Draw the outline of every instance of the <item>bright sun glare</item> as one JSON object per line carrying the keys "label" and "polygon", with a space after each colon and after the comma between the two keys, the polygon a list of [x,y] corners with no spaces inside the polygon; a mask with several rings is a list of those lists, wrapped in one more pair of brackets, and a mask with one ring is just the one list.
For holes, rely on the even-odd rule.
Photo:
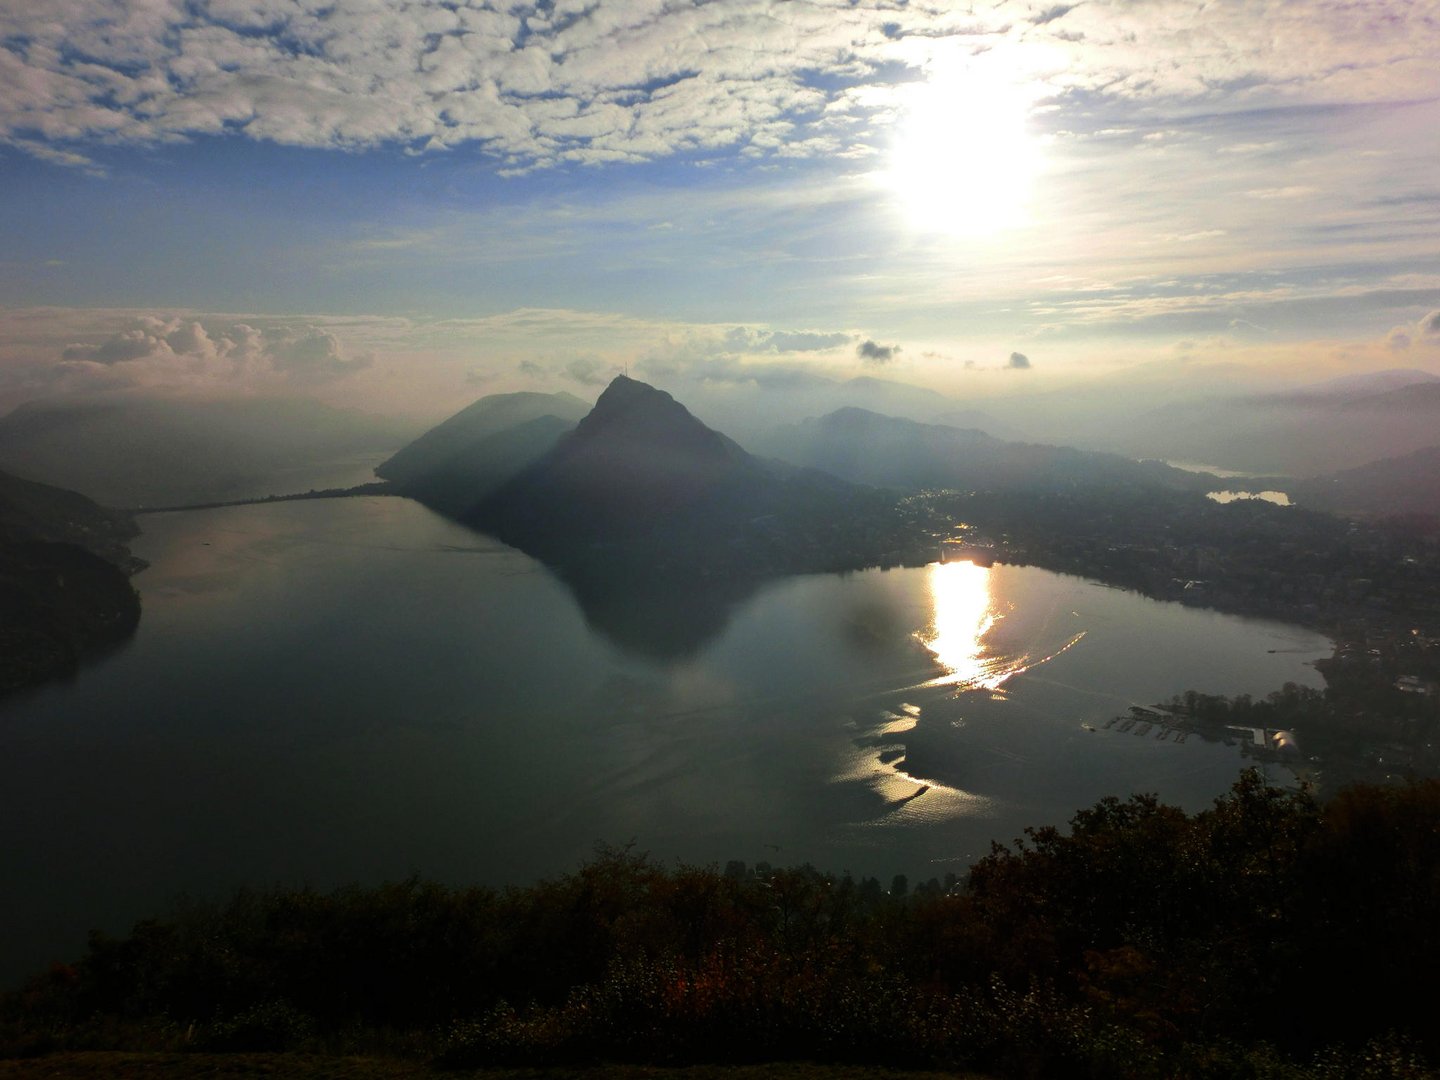
{"label": "bright sun glare", "polygon": [[975,688],[995,689],[1011,674],[1002,661],[986,649],[984,638],[996,621],[997,615],[990,591],[991,571],[969,562],[931,564],[929,568],[929,584],[933,608],[932,625],[922,639],[948,674],[936,680],[935,684],[960,684]]}
{"label": "bright sun glare", "polygon": [[900,198],[906,216],[914,229],[956,236],[987,236],[1026,223],[1030,190],[1040,165],[1040,149],[1028,126],[1028,102],[1023,88],[997,71],[971,67],[933,74],[928,81],[911,87],[891,158],[887,181]]}

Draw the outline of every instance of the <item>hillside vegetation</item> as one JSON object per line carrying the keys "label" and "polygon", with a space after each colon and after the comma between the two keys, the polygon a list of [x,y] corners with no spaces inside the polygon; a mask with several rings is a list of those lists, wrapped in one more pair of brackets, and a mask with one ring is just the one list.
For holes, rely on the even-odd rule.
{"label": "hillside vegetation", "polygon": [[1012,1076],[1178,1077],[1423,1076],[1440,1043],[1425,980],[1440,957],[1440,781],[1395,788],[1354,787],[1323,806],[1305,792],[1272,788],[1250,773],[1211,809],[1191,815],[1146,796],[1106,800],[1074,816],[1067,831],[1044,827],[980,860],[963,883],[852,880],[803,867],[662,867],[628,850],[605,850],[576,873],[519,890],[454,889],[414,880],[367,889],[246,893],[221,906],[192,906],[138,926],[123,940],[94,937],[88,956],[38,977],[3,1002],[3,1042],[11,1054],[94,1048],[239,1051],[391,1049],[451,1066],[794,1061],[972,1068]]}
{"label": "hillside vegetation", "polygon": [[141,605],[127,575],[144,565],[132,556],[125,542],[138,531],[127,514],[101,507],[79,493],[0,474],[0,694],[73,673],[83,658],[124,640],[138,625]]}

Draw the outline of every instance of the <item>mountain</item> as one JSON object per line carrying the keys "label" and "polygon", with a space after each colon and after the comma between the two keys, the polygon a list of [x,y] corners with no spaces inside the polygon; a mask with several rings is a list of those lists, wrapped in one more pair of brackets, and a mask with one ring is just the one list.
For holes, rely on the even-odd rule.
{"label": "mountain", "polygon": [[411,426],[305,399],[236,399],[204,401],[108,395],[96,398],[30,402],[0,418],[0,467],[31,479],[79,491],[108,504],[139,507],[237,499],[359,483],[370,475],[376,456],[403,443]]}
{"label": "mountain", "polygon": [[1384,459],[1302,484],[1293,492],[1296,501],[1310,508],[1348,514],[1385,515],[1425,514],[1440,517],[1440,444],[1405,455]]}
{"label": "mountain", "polygon": [[702,579],[726,574],[758,579],[776,573],[837,568],[879,560],[900,534],[891,498],[882,492],[849,484],[827,475],[753,457],[732,440],[700,422],[669,394],[621,375],[608,386],[589,413],[549,451],[476,506],[465,520],[571,574],[610,574],[623,568],[651,575],[683,574]]}
{"label": "mountain", "polygon": [[81,659],[125,639],[138,623],[141,607],[127,575],[143,565],[131,556],[124,542],[137,531],[127,515],[100,507],[82,495],[0,473],[0,640],[0,694],[73,672]]}
{"label": "mountain", "polygon": [[707,379],[678,373],[663,380],[662,388],[675,394],[704,422],[726,432],[749,449],[756,450],[771,429],[809,417],[817,417],[849,406],[928,423],[947,423],[978,428],[1008,438],[1019,434],[1019,429],[992,414],[967,407],[965,403],[931,390],[892,380],[863,376],[841,381],[798,369],[756,371],[752,378]]}
{"label": "mountain", "polygon": [[391,483],[395,492],[413,498],[451,517],[464,518],[487,496],[553,447],[560,438],[574,427],[574,423],[555,416],[545,415],[525,421],[512,428],[499,431],[469,443],[462,452],[433,466],[429,471],[408,473],[405,480]]}
{"label": "mountain", "polygon": [[[403,447],[375,469],[376,475],[402,486],[438,473],[464,473],[482,464],[489,457],[485,444],[499,435],[537,420],[549,418],[561,421],[560,431],[573,427],[590,409],[584,400],[567,393],[548,394],[521,392],[481,398]],[[555,428],[553,424],[538,429]]]}
{"label": "mountain", "polygon": [[1415,385],[1440,383],[1440,376],[1420,369],[1407,368],[1403,369],[1392,369],[1338,377],[1304,387],[1296,393],[1312,396],[1347,396],[1384,393]]}
{"label": "mountain", "polygon": [[979,430],[920,423],[856,408],[843,408],[825,416],[775,431],[763,445],[764,451],[800,465],[822,469],[849,481],[912,490],[928,488],[964,488],[996,491],[1053,490],[1106,486],[1159,486],[1189,490],[1206,490],[1210,478],[1188,474],[1154,461],[1141,462],[1115,455],[1047,445],[1006,442]]}
{"label": "mountain", "polygon": [[1124,453],[1206,463],[1249,473],[1313,477],[1354,468],[1378,459],[1405,455],[1434,444],[1440,427],[1440,381],[1420,381],[1399,388],[1379,389],[1367,384],[1320,394],[1312,388],[1306,392],[1221,398],[1172,404],[1131,417],[1124,424],[1115,424],[1101,445]]}
{"label": "mountain", "polygon": [[80,493],[22,479],[0,471],[0,539],[12,543],[41,543],[66,544],[82,548],[101,558],[127,569],[137,569],[141,564],[133,559],[125,542],[139,533],[133,519],[125,512],[102,507]]}
{"label": "mountain", "polygon": [[1440,380],[1430,382],[1414,383],[1405,386],[1348,398],[1339,406],[1343,411],[1351,414],[1365,412],[1393,416],[1400,414],[1423,414],[1427,416],[1440,415]]}

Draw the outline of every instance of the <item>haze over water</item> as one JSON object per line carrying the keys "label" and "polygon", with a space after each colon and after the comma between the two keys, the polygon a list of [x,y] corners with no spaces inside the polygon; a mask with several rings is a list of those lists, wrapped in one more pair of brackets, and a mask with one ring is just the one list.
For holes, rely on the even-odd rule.
{"label": "haze over water", "polygon": [[10,983],[52,959],[79,956],[89,926],[119,932],[186,892],[220,898],[239,885],[368,883],[418,873],[451,883],[517,884],[574,869],[599,843],[633,843],[663,860],[810,862],[826,870],[920,878],[956,871],[1029,825],[1057,823],[1104,795],[1149,790],[1192,808],[1208,803],[1246,763],[1235,748],[1190,740],[1184,745],[1102,729],[1114,714],[1188,690],[1262,695],[1288,681],[1320,685],[1310,661],[1329,652],[1326,639],[1301,629],[1165,604],[1039,569],[961,564],[776,580],[736,605],[714,635],[677,660],[663,642],[618,645],[590,624],[564,585],[528,557],[398,498],[289,503],[147,517],[135,552],[153,564],[135,580],[146,610],[134,642],[65,685],[49,686],[0,705],[0,847],[8,854],[0,917],[31,930],[0,950],[0,980]]}

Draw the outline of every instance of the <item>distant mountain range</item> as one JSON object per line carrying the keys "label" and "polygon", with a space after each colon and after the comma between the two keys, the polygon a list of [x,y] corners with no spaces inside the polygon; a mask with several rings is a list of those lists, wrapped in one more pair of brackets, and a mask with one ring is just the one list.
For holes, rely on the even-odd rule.
{"label": "distant mountain range", "polygon": [[[856,484],[907,491],[929,488],[976,488],[996,490],[1049,490],[1136,485],[1203,491],[1214,485],[1212,479],[1152,461],[1143,462],[1113,454],[1002,440],[979,429],[920,422],[847,405],[821,417],[761,430],[749,438],[749,447],[768,463],[761,466],[734,441],[711,432],[727,449],[732,465],[742,460],[773,475],[785,472],[782,462]],[[480,505],[521,469],[555,447],[586,411],[584,403],[570,395],[528,393],[486,396],[403,448],[375,471],[401,491],[459,518],[492,511]],[[578,431],[580,445],[589,445],[603,429],[608,453],[621,454],[622,435],[631,461],[607,463],[585,482],[597,486],[609,483],[612,476],[658,458],[683,471],[692,480],[702,475],[696,453],[694,428],[710,431],[669,395],[630,378],[617,379]],[[651,408],[670,417],[671,427],[661,431],[660,417],[650,415]],[[666,486],[662,477],[647,477],[656,491]],[[676,440],[686,443],[686,453],[676,456]],[[659,397],[640,394],[642,387]]]}
{"label": "distant mountain range", "polygon": [[1062,490],[1122,486],[1147,486],[1202,491],[1213,485],[1209,478],[1175,469],[1155,461],[1142,462],[1116,455],[1055,446],[1004,441],[981,431],[891,417],[860,408],[844,408],[825,416],[777,429],[759,445],[765,452],[799,465],[822,469],[850,481],[907,490],[949,488],[1005,491]]}
{"label": "distant mountain range", "polygon": [[[1122,491],[1204,492],[1219,487],[1278,486],[1280,482],[1226,480],[1113,454],[1006,441],[978,429],[920,422],[850,406],[798,423],[758,430],[749,441],[761,458],[701,422],[668,393],[621,376],[576,423],[584,403],[568,395],[499,395],[481,400],[398,452],[379,470],[398,490],[506,541],[557,568],[568,581],[593,625],[624,645],[657,655],[684,653],[724,620],[726,609],[766,577],[791,572],[840,569],[929,558],[936,540],[905,516],[900,493],[925,489],[1068,495]],[[1361,513],[1434,512],[1439,505],[1440,449],[1305,483],[1282,484],[1306,507]],[[1230,413],[1274,409],[1343,416],[1358,412],[1390,418],[1411,408],[1424,416],[1440,382],[1421,380],[1394,389],[1392,377],[1236,406]],[[682,577],[690,609],[704,617],[684,618],[674,582]]]}
{"label": "distant mountain range", "polygon": [[[911,421],[849,406],[751,441],[772,456],[760,458],[696,418],[669,394],[626,376],[615,379],[577,424],[570,419],[583,405],[567,395],[500,395],[480,400],[395,454],[379,471],[397,490],[510,543],[557,569],[571,586],[591,622],[614,639],[652,653],[683,652],[708,625],[723,625],[725,609],[759,581],[778,574],[855,568],[933,559],[938,541],[905,507],[901,494],[927,487],[1011,492],[1066,492],[1136,487],[1200,492],[1212,487],[1215,479],[1113,455],[1003,441],[981,431]],[[677,617],[676,596],[705,618]]]}
{"label": "distant mountain range", "polygon": [[1284,393],[1210,399],[1168,405],[1136,416],[1116,426],[1106,445],[1128,454],[1200,462],[1251,473],[1311,477],[1349,469],[1384,458],[1405,455],[1435,444],[1440,430],[1440,378],[1423,371],[1402,370],[1342,378]]}
{"label": "distant mountain range", "polygon": [[370,472],[375,457],[346,469],[333,463],[351,456],[376,455],[394,449],[414,434],[415,426],[300,399],[237,399],[205,401],[108,395],[100,397],[29,402],[0,419],[0,468],[34,480],[82,492],[109,505],[136,507],[220,501],[315,488],[349,486]]}
{"label": "distant mountain range", "polygon": [[142,564],[133,558],[124,542],[138,531],[127,515],[100,507],[80,494],[0,473],[0,632],[0,694],[71,673],[83,658],[118,642],[132,633],[140,618],[140,602],[127,577]]}
{"label": "distant mountain range", "polygon": [[938,392],[897,381],[867,376],[839,380],[804,371],[756,372],[751,382],[737,377],[726,380],[691,379],[657,380],[661,387],[677,395],[703,422],[724,431],[750,450],[760,453],[758,445],[772,429],[808,417],[818,417],[846,407],[861,407],[878,413],[931,423],[979,429],[1000,438],[1012,439],[1024,437],[1022,431],[1011,423]]}

